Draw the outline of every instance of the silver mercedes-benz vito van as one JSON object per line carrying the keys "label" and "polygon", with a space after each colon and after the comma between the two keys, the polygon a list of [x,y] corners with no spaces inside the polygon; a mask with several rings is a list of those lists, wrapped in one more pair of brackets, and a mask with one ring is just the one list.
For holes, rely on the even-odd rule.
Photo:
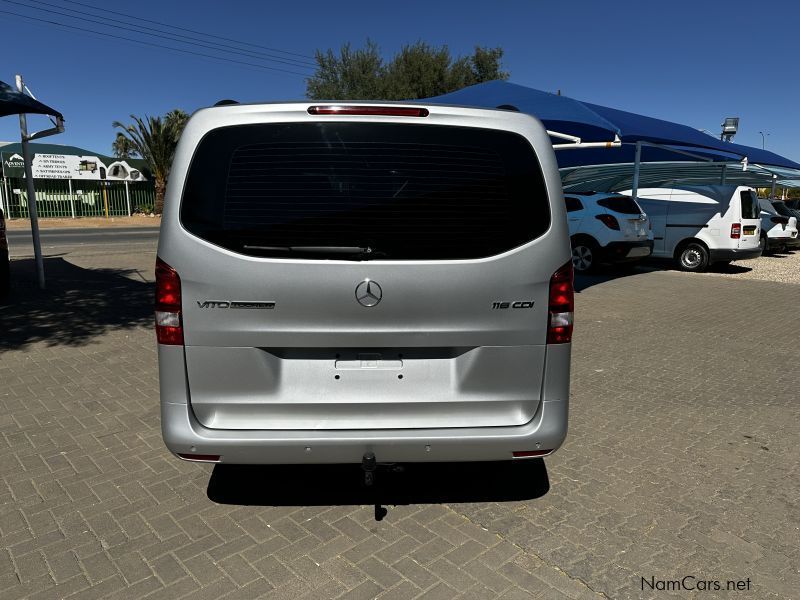
{"label": "silver mercedes-benz vito van", "polygon": [[419,104],[307,102],[220,106],[197,111],[189,121],[179,143],[168,184],[156,266],[156,311],[163,437],[169,449],[181,459],[225,463],[358,463],[367,455],[380,462],[508,460],[548,455],[563,443],[567,430],[573,299],[571,253],[561,185],[550,140],[538,120],[517,112]]}

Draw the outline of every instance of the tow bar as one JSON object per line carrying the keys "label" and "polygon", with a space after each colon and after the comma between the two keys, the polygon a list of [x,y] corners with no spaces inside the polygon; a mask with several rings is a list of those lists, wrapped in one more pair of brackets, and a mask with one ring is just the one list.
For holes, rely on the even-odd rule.
{"label": "tow bar", "polygon": [[366,452],[362,458],[362,469],[364,473],[364,485],[368,487],[374,485],[375,473],[377,466],[376,458],[373,452]]}
{"label": "tow bar", "polygon": [[388,511],[378,502],[377,493],[374,486],[375,482],[375,473],[377,469],[377,461],[373,452],[368,452],[363,455],[361,466],[364,473],[364,486],[373,489],[374,511],[374,517],[376,521],[380,521],[386,516]]}

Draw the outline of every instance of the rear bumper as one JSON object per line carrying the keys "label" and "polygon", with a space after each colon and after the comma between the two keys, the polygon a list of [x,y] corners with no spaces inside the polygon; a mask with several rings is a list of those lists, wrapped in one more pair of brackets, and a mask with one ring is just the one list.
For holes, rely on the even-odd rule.
{"label": "rear bumper", "polygon": [[373,452],[379,462],[447,462],[511,460],[513,451],[557,450],[566,438],[568,424],[570,344],[548,346],[541,401],[530,422],[518,426],[424,429],[290,430],[249,430],[213,429],[203,426],[194,415],[189,398],[182,346],[159,346],[162,434],[166,447],[175,454],[220,455],[220,462],[235,464],[293,464],[360,463],[365,452]]}
{"label": "rear bumper", "polygon": [[771,249],[773,248],[785,246],[790,247],[795,247],[800,244],[800,237],[794,229],[781,229],[777,226],[767,233],[767,247]]}
{"label": "rear bumper", "polygon": [[734,261],[752,259],[758,258],[761,254],[761,249],[758,247],[750,249],[710,249],[709,252],[711,262],[724,261]]}
{"label": "rear bumper", "polygon": [[617,262],[622,261],[642,259],[652,254],[653,244],[653,240],[646,240],[642,241],[625,241],[611,242],[606,246],[601,248],[601,260]]}
{"label": "rear bumper", "polygon": [[556,450],[566,438],[568,418],[568,400],[558,401],[541,401],[535,418],[523,426],[462,429],[413,430],[316,431],[265,431],[213,430],[204,427],[197,422],[188,404],[162,403],[162,431],[165,444],[174,453],[222,456],[220,462],[235,464],[293,464],[360,463],[365,452],[373,452],[379,462],[447,462],[511,460],[513,451],[528,450]]}

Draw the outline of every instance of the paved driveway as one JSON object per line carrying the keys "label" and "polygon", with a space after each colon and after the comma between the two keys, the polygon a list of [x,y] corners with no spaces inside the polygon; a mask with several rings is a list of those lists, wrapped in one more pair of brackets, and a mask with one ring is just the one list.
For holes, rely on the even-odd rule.
{"label": "paved driveway", "polygon": [[[581,281],[573,359],[572,409],[569,442],[553,457],[511,470],[489,465],[412,468],[383,477],[376,497],[360,489],[357,468],[225,468],[179,462],[168,454],[160,440],[155,345],[150,326],[152,247],[129,253],[116,246],[107,252],[76,251],[48,258],[49,296],[33,289],[31,260],[15,261],[13,270],[23,282],[13,306],[0,309],[0,591],[2,598],[304,598],[587,598],[692,597],[696,592],[675,592],[675,579],[692,586],[706,580],[719,581],[724,591],[697,597],[796,598],[800,589],[800,450],[800,414],[796,336],[800,286],[660,271]],[[375,521],[375,501],[389,508],[384,520]],[[728,579],[744,590],[725,593]]]}

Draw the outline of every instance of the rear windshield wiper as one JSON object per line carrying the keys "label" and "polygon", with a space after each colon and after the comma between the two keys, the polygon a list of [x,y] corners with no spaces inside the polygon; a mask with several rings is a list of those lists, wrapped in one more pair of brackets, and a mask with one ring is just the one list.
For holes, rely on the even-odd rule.
{"label": "rear windshield wiper", "polygon": [[249,250],[255,250],[265,252],[292,253],[305,254],[332,255],[339,255],[347,257],[365,258],[381,256],[383,253],[378,253],[370,247],[360,246],[274,246],[254,245],[244,244],[242,249]]}

